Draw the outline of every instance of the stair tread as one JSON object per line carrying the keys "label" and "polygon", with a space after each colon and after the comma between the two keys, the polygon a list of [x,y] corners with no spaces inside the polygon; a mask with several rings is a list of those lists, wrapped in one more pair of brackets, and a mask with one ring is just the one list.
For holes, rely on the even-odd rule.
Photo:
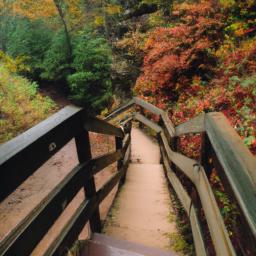
{"label": "stair tread", "polygon": [[88,240],[85,245],[80,255],[81,256],[145,256],[145,255],[130,251],[114,247],[108,245],[102,244],[98,242],[90,240]]}
{"label": "stair tread", "polygon": [[93,241],[106,245],[117,248],[134,252],[138,253],[142,255],[153,256],[157,255],[160,256],[173,256],[176,255],[172,252],[163,251],[163,250],[156,248],[146,246],[136,243],[118,239],[107,235],[97,233],[93,233]]}

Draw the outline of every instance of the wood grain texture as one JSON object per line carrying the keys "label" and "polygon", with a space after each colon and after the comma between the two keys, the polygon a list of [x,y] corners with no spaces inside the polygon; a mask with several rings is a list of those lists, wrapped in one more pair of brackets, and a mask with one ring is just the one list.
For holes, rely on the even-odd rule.
{"label": "wood grain texture", "polygon": [[190,197],[184,188],[176,175],[171,169],[163,146],[160,146],[161,152],[163,157],[163,161],[164,167],[165,168],[168,179],[176,193],[184,208],[186,212],[189,217],[192,230],[193,237],[195,245],[196,255],[207,255],[207,254],[203,237],[203,235],[195,208],[192,202]]}
{"label": "wood grain texture", "polygon": [[134,116],[134,119],[142,123],[147,126],[153,130],[157,133],[160,133],[162,130],[162,128],[152,121],[148,119],[144,116],[138,113],[137,112]]}
{"label": "wood grain texture", "polygon": [[83,129],[80,125],[81,113],[82,109],[71,106],[68,106],[63,109],[49,118],[8,142],[0,146],[0,177],[1,175],[0,184],[0,202],[11,193],[26,179],[37,169],[60,149],[77,134]]}
{"label": "wood grain texture", "polygon": [[215,248],[217,255],[235,255],[235,252],[222,218],[216,201],[209,183],[208,179],[202,166],[199,165],[196,161],[189,158],[178,153],[172,151],[164,134],[162,132],[160,137],[162,141],[165,148],[168,159],[174,163],[193,183],[196,187],[203,207],[210,232]]}
{"label": "wood grain texture", "polygon": [[256,160],[235,131],[229,124],[228,121],[224,115],[220,113],[210,113],[206,115],[206,131],[219,161],[223,169],[240,207],[251,229],[255,238],[256,238]]}
{"label": "wood grain texture", "polygon": [[176,127],[175,128],[175,136],[179,136],[191,133],[200,133],[205,131],[205,127],[204,123],[205,117],[205,113],[203,113],[198,116],[186,122],[181,124]]}

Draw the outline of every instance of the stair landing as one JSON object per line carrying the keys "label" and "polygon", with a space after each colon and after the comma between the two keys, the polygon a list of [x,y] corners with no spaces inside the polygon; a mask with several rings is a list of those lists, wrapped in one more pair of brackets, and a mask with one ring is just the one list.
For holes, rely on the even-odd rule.
{"label": "stair landing", "polygon": [[162,249],[166,249],[170,248],[170,241],[167,234],[176,233],[175,222],[170,222],[170,215],[172,212],[171,203],[162,165],[160,163],[160,151],[157,143],[153,142],[151,138],[147,136],[139,129],[133,127],[131,137],[132,154],[131,159],[132,162],[129,166],[125,184],[122,188],[116,200],[111,213],[106,223],[104,230],[106,234],[115,238],[138,243],[143,245]]}

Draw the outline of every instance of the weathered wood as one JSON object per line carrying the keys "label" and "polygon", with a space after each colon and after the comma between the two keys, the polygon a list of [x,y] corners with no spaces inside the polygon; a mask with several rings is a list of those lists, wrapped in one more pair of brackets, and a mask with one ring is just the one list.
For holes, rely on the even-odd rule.
{"label": "weathered wood", "polygon": [[109,121],[113,119],[117,116],[124,112],[133,107],[135,103],[133,99],[131,100],[127,103],[123,104],[124,105],[120,106],[109,114],[108,116],[104,118],[105,121]]}
{"label": "weathered wood", "polygon": [[[92,156],[91,155],[91,151],[89,135],[88,131],[84,131],[75,137],[77,152],[78,158],[80,163],[86,162],[91,160]],[[92,176],[88,178],[90,179],[86,179],[84,185],[85,194],[87,199],[89,200],[93,198],[96,194],[96,187],[95,183],[94,176]],[[99,207],[96,207],[90,219],[90,227],[92,232],[101,232],[101,223],[100,218]],[[92,171],[92,167],[90,167],[90,172]]]}
{"label": "weathered wood", "polygon": [[68,106],[44,121],[8,142],[0,146],[0,177],[1,175],[0,184],[0,202],[11,193],[38,168],[61,148],[78,133],[81,132],[80,121],[81,109],[72,106]]}
{"label": "weathered wood", "polygon": [[245,146],[233,128],[229,124],[223,114],[219,113],[208,113],[206,116],[206,130],[209,138],[216,154],[221,164],[239,205],[250,227],[255,238],[256,236],[256,174],[255,170],[256,166],[256,160],[250,152]]}
{"label": "weathered wood", "polygon": [[226,228],[222,218],[216,201],[212,191],[208,180],[204,170],[196,161],[177,153],[172,151],[169,146],[165,135],[161,132],[161,137],[165,148],[168,159],[174,163],[195,185],[199,194],[211,235],[215,248],[217,255],[235,255],[235,253]]}
{"label": "weathered wood", "polygon": [[123,158],[131,142],[131,136],[128,132],[125,136],[125,137],[122,142],[122,150]]}
{"label": "weathered wood", "polygon": [[152,121],[151,121],[145,117],[138,113],[137,112],[134,116],[134,119],[144,124],[152,129],[157,133],[160,133],[162,130],[162,128]]}
{"label": "weathered wood", "polygon": [[[116,137],[115,140],[116,146],[116,150],[122,150],[123,146],[123,139],[121,138]],[[123,165],[123,157],[118,161],[117,166],[117,170],[120,171]],[[123,177],[120,182],[119,186],[123,185],[125,181],[124,181]]]}
{"label": "weathered wood", "polygon": [[84,200],[81,204],[76,210],[59,234],[57,238],[52,242],[46,251],[43,255],[46,256],[57,256],[62,255],[67,252],[67,249],[71,247],[75,241],[89,219],[93,214],[93,213],[98,206],[98,202],[96,196],[88,200]]}
{"label": "weathered wood", "polygon": [[88,200],[85,200],[76,211],[72,216],[68,222],[61,231],[58,237],[51,244],[44,255],[45,256],[53,256],[51,255],[57,256],[61,255],[65,252],[67,248],[70,248],[84,227],[87,222],[93,215],[98,206],[115,186],[124,174],[128,164],[128,160],[119,172],[114,175],[110,180],[105,183],[101,189],[99,189],[96,195]]}
{"label": "weathered wood", "polygon": [[173,124],[169,118],[167,113],[165,112],[161,114],[161,119],[166,130],[168,134],[167,138],[170,140],[171,140],[171,138],[175,136],[175,129]]}
{"label": "weathered wood", "polygon": [[198,217],[196,213],[196,209],[191,201],[191,199],[186,191],[183,187],[181,183],[176,175],[171,169],[163,146],[161,145],[160,147],[163,158],[163,162],[167,175],[168,179],[176,193],[188,216],[189,216],[195,246],[196,254],[197,255],[207,255],[207,254],[204,242],[203,235]]}
{"label": "weathered wood", "polygon": [[106,182],[97,192],[97,197],[98,203],[101,203],[107,195],[108,195],[118,182],[123,176],[125,172],[125,165],[123,165],[121,169]]}
{"label": "weathered wood", "polygon": [[207,134],[206,132],[202,132],[201,135],[201,141],[200,158],[200,163],[204,168],[208,177],[210,177],[213,168],[213,164],[209,161],[212,156],[212,147]]}
{"label": "weathered wood", "polygon": [[122,158],[124,154],[121,149],[117,151],[95,158],[96,159],[92,159],[92,174],[96,174],[111,164],[121,159],[123,159]]}
{"label": "weathered wood", "polygon": [[160,114],[164,113],[164,111],[149,103],[144,101],[145,100],[139,99],[141,98],[134,97],[134,100],[135,104],[139,105],[140,106],[145,109],[149,110],[152,113],[156,115],[162,115]]}
{"label": "weathered wood", "polygon": [[0,243],[0,255],[8,255],[12,256],[17,254],[17,252],[22,252],[23,255],[30,255],[30,254],[49,229],[81,188],[83,185],[85,180],[89,177],[88,169],[89,163],[79,165],[70,172],[50,193],[39,205],[34,208],[32,212],[23,219],[21,223],[4,238]]}
{"label": "weathered wood", "polygon": [[204,123],[205,117],[205,113],[203,113],[198,116],[186,122],[181,124],[176,127],[175,128],[175,136],[178,136],[187,134],[192,133],[200,133],[205,131],[205,127]]}
{"label": "weathered wood", "polygon": [[109,135],[111,135],[122,138],[124,137],[124,133],[122,129],[114,126],[107,122],[103,120],[99,119],[95,117],[86,117],[88,118],[84,118],[84,127],[87,131],[104,134]]}

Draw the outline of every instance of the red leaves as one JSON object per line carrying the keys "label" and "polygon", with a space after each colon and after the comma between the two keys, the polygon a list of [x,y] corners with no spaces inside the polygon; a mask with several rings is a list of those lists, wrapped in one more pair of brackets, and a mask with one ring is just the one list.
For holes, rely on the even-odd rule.
{"label": "red leaves", "polygon": [[[206,77],[211,75],[214,71],[214,67],[216,63],[215,58],[209,49],[213,49],[221,37],[221,33],[222,23],[215,18],[216,15],[211,2],[203,2],[198,4],[185,4],[179,5],[180,10],[179,14],[181,19],[185,24],[181,23],[174,27],[170,28],[157,28],[150,34],[145,46],[145,56],[142,70],[143,74],[137,80],[135,88],[135,92],[141,95],[145,94],[149,97],[162,99],[167,95],[166,99],[171,100],[176,100],[181,91],[190,86],[192,77],[196,75]],[[193,20],[193,22],[188,22],[188,20]]]}

